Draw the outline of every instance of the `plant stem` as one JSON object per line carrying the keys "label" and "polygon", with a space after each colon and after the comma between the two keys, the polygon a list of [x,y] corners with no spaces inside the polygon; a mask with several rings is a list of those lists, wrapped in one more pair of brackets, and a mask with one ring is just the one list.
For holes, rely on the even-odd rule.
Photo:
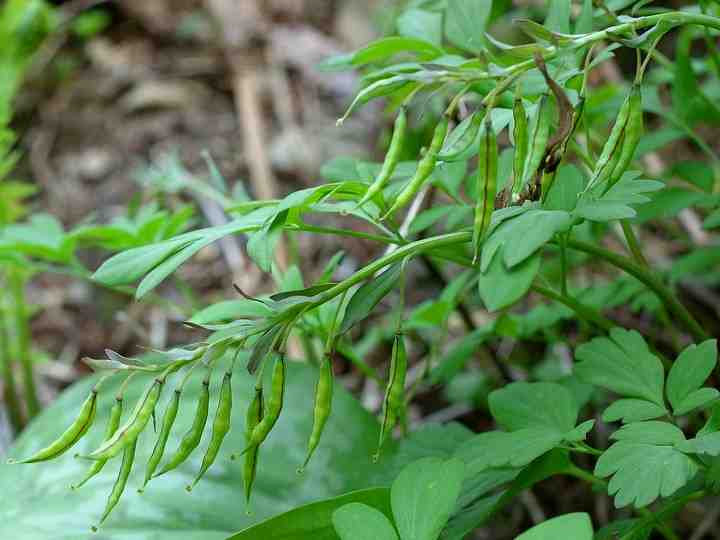
{"label": "plant stem", "polygon": [[619,221],[620,222],[628,247],[636,262],[640,265],[649,268],[649,265],[640,248],[638,240],[631,225],[626,218]]}
{"label": "plant stem", "polygon": [[9,337],[7,331],[8,326],[5,314],[5,306],[3,302],[0,306],[0,355],[2,358],[2,367],[4,394],[4,399],[14,433],[18,433],[24,425],[22,414],[20,407],[11,354],[9,343]]}
{"label": "plant stem", "polygon": [[579,302],[571,297],[540,285],[534,284],[531,287],[532,290],[548,298],[563,304],[570,308],[586,321],[594,324],[603,330],[608,331],[617,325],[611,321],[594,309]]}
{"label": "plant stem", "polygon": [[696,341],[703,341],[708,339],[708,335],[687,309],[680,303],[672,292],[651,272],[625,257],[599,246],[569,238],[568,247],[603,259],[636,278],[644,284],[658,296],[669,310],[682,322]]}
{"label": "plant stem", "polygon": [[17,352],[23,372],[23,386],[28,418],[32,419],[40,410],[35,384],[30,342],[30,331],[26,304],[24,294],[25,280],[20,270],[12,270],[9,275],[9,283],[13,303],[17,344]]}

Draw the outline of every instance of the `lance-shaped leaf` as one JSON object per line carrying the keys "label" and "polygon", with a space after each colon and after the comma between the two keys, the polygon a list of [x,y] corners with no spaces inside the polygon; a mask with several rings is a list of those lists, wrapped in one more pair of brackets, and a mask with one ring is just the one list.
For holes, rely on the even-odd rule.
{"label": "lance-shaped leaf", "polygon": [[356,290],[349,302],[339,331],[340,334],[345,333],[356,324],[367,317],[374,308],[396,285],[400,277],[401,269],[401,263],[394,265],[378,276],[369,280]]}

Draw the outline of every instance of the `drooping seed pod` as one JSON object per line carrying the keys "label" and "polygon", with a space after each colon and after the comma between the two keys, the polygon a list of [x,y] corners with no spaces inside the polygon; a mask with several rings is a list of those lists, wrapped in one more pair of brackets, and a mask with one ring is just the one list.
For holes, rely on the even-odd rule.
{"label": "drooping seed pod", "polygon": [[313,416],[313,428],[309,439],[306,458],[300,470],[302,471],[307,465],[319,443],[323,431],[331,412],[333,392],[333,381],[334,377],[331,358],[331,354],[327,354],[324,359],[320,367],[320,371],[318,381],[316,386]]}
{"label": "drooping seed pod", "polygon": [[135,453],[137,442],[137,438],[124,448],[122,461],[118,475],[107,501],[105,509],[98,525],[102,525],[119,501],[124,491],[134,463]]}
{"label": "drooping seed pod", "polygon": [[[264,416],[264,402],[263,391],[260,380],[257,384],[254,397],[248,408],[246,415],[246,445],[249,445],[251,440],[253,431],[260,423]],[[244,491],[247,505],[249,504],[257,468],[257,462],[260,445],[250,446],[244,457],[243,472]]]}
{"label": "drooping seed pod", "polygon": [[230,428],[231,422],[232,400],[231,371],[227,371],[224,375],[215,416],[212,429],[211,438],[199,471],[197,475],[190,486],[188,486],[188,491],[192,489],[214,462],[217,456],[221,446]]}
{"label": "drooping seed pod", "polygon": [[513,135],[515,146],[513,161],[513,174],[512,197],[513,202],[517,200],[522,189],[524,168],[525,162],[527,157],[529,140],[527,114],[523,104],[521,96],[517,93],[513,107]]}
{"label": "drooping seed pod", "polygon": [[61,436],[44,448],[38,451],[30,457],[17,461],[9,459],[8,463],[15,463],[19,464],[39,462],[49,460],[62,455],[79,441],[87,431],[92,424],[95,417],[97,405],[97,390],[93,388],[81,407],[77,417]]}
{"label": "drooping seed pod", "polygon": [[[123,397],[117,396],[111,409],[104,438],[104,441],[109,440],[117,430],[119,426],[122,414],[123,406]],[[71,486],[72,489],[78,489],[102,470],[107,462],[107,459],[94,461],[91,465],[83,478],[77,483]]]}
{"label": "drooping seed pod", "polygon": [[494,210],[494,205],[497,187],[498,147],[495,133],[488,113],[481,136],[478,158],[478,168],[476,177],[478,198],[476,202],[473,232],[473,242],[474,262],[478,259],[483,240],[490,224],[491,217]]}
{"label": "drooping seed pod", "polygon": [[164,380],[161,378],[156,378],[148,388],[143,396],[138,402],[133,412],[123,426],[119,428],[111,438],[106,441],[98,448],[85,457],[91,459],[95,459],[99,460],[112,458],[119,453],[127,446],[136,440],[138,436],[143,430],[149,421],[160,396]]}
{"label": "drooping seed pod", "polygon": [[143,490],[152,477],[163,456],[172,427],[176,419],[179,407],[181,395],[181,388],[176,388],[168,404],[164,413],[159,434],[150,457],[147,464],[142,487],[139,489]]}
{"label": "drooping seed pod", "polygon": [[365,203],[373,198],[377,194],[382,191],[390,180],[393,174],[402,153],[403,146],[407,124],[407,114],[404,105],[400,110],[396,118],[394,125],[392,138],[381,169],[379,173],[362,198],[357,204],[357,208],[362,207]]}
{"label": "drooping seed pod", "polygon": [[447,132],[449,121],[448,116],[443,116],[438,123],[435,128],[431,142],[425,154],[420,160],[414,175],[400,193],[388,211],[381,219],[384,220],[391,216],[396,212],[410,203],[426,182],[434,170],[437,160],[438,153],[442,147]]}
{"label": "drooping seed pod", "polygon": [[404,389],[407,370],[407,355],[403,335],[399,332],[394,336],[389,377],[383,402],[382,421],[377,451],[373,460],[379,459],[380,450],[387,437],[395,425],[398,417],[403,413],[404,405]]}
{"label": "drooping seed pod", "polygon": [[160,471],[152,477],[156,477],[166,473],[176,468],[186,460],[199,444],[207,421],[210,395],[209,386],[209,372],[202,382],[200,396],[198,400],[195,415],[191,426],[184,435],[176,451]]}

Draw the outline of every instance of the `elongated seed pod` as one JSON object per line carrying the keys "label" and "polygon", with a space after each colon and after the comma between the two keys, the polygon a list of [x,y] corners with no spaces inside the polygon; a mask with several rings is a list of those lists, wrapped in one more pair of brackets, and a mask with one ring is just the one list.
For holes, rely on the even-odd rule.
{"label": "elongated seed pod", "polygon": [[[123,397],[117,397],[111,409],[104,438],[106,442],[117,430],[119,426],[122,414],[123,406]],[[77,483],[71,486],[72,489],[77,489],[83,485],[102,470],[107,462],[107,459],[95,461],[92,463],[84,477]]]}
{"label": "elongated seed pod", "polygon": [[400,110],[394,122],[393,135],[380,172],[357,205],[358,209],[371,199],[385,187],[391,178],[397,165],[402,152],[407,124],[407,114],[404,105]]}
{"label": "elongated seed pod", "polygon": [[629,100],[628,114],[628,118],[624,132],[623,140],[620,146],[619,156],[617,162],[612,169],[608,184],[608,189],[617,182],[630,165],[643,132],[643,116],[641,86],[636,84],[632,88]]}
{"label": "elongated seed pod", "polygon": [[61,455],[77,443],[87,431],[92,424],[95,417],[97,405],[97,390],[93,388],[81,407],[77,417],[61,436],[44,448],[27,458],[18,461],[10,460],[7,463],[31,463],[49,460]]}
{"label": "elongated seed pod", "polygon": [[184,435],[176,451],[173,455],[159,472],[153,475],[153,478],[159,476],[176,468],[185,461],[199,444],[207,421],[210,395],[209,386],[209,378],[206,377],[202,382],[201,390],[197,405],[193,423]]}
{"label": "elongated seed pod", "polygon": [[523,179],[518,192],[522,190],[527,183],[535,176],[542,162],[545,153],[550,131],[551,119],[551,112],[548,95],[544,93],[538,101],[537,110],[533,121],[529,145],[529,149],[524,168]]}
{"label": "elongated seed pod", "polygon": [[[252,433],[256,426],[260,424],[264,416],[264,402],[262,386],[256,386],[254,398],[248,408],[246,415],[246,444],[250,443]],[[244,457],[243,474],[244,491],[247,503],[249,504],[257,468],[257,462],[259,451],[259,445],[250,446]]]}
{"label": "elongated seed pod", "polygon": [[528,128],[527,115],[521,97],[515,97],[513,108],[513,118],[514,120],[513,133],[515,148],[513,159],[513,174],[512,197],[513,201],[517,199],[522,188],[524,167],[527,156],[529,139],[528,134]]}
{"label": "elongated seed pod", "polygon": [[143,430],[149,421],[160,396],[163,383],[162,379],[156,378],[146,391],[144,395],[138,402],[132,413],[124,425],[118,429],[112,437],[106,441],[97,449],[84,457],[98,460],[111,458],[115,456],[127,446],[136,440],[138,436]]}
{"label": "elongated seed pod", "polygon": [[231,423],[232,399],[232,392],[231,379],[232,373],[229,371],[224,375],[215,416],[213,424],[211,438],[200,469],[192,484],[187,489],[191,490],[214,462],[224,439],[229,431]]}
{"label": "elongated seed pod", "polygon": [[334,377],[332,365],[331,357],[328,353],[325,357],[320,367],[320,373],[316,387],[315,396],[313,422],[313,428],[308,442],[308,446],[306,458],[300,470],[306,467],[319,443],[324,428],[331,411],[333,392],[333,381]]}
{"label": "elongated seed pod", "polygon": [[134,462],[137,439],[128,444],[124,449],[122,461],[118,475],[115,483],[108,498],[105,509],[99,523],[101,525],[107,518],[119,501],[125,489]]}
{"label": "elongated seed pod", "polygon": [[152,452],[147,464],[143,484],[140,490],[144,489],[147,484],[152,477],[163,456],[172,427],[176,419],[181,397],[181,388],[176,388],[163,416],[162,425]]}
{"label": "elongated seed pod", "polygon": [[[438,161],[443,161],[448,162],[464,160],[468,159],[469,151],[477,139],[484,117],[482,110],[478,109],[472,115],[461,122],[447,137],[442,148],[438,154]],[[462,129],[462,132],[457,131]]]}
{"label": "elongated seed pod", "polygon": [[377,451],[374,457],[375,461],[379,458],[380,450],[387,437],[394,427],[398,417],[402,412],[404,405],[404,390],[407,368],[407,357],[403,335],[398,332],[394,338],[391,356],[391,361],[389,379],[387,384],[383,402],[383,418],[381,426]]}
{"label": "elongated seed pod", "polygon": [[443,116],[436,126],[433,135],[430,145],[425,154],[421,159],[413,176],[408,183],[403,189],[382,219],[386,219],[400,209],[409,204],[414,197],[422,187],[434,170],[437,160],[438,153],[442,147],[447,132],[449,121],[447,116]]}
{"label": "elongated seed pod", "polygon": [[274,366],[271,384],[271,394],[263,417],[259,424],[255,426],[252,432],[247,446],[243,453],[247,452],[252,447],[262,444],[269,434],[277,421],[279,417],[283,406],[285,385],[286,368],[284,356],[279,354]]}
{"label": "elongated seed pod", "polygon": [[632,91],[624,101],[620,109],[615,123],[603,147],[601,154],[596,163],[595,169],[586,189],[589,189],[596,185],[609,179],[618,163],[620,155],[619,153],[625,133],[627,124],[630,114],[630,108]]}
{"label": "elongated seed pod", "polygon": [[498,150],[496,137],[489,115],[485,122],[481,138],[478,159],[478,169],[476,178],[478,199],[476,204],[473,233],[474,261],[478,258],[485,234],[488,229],[492,215],[497,188],[497,176]]}

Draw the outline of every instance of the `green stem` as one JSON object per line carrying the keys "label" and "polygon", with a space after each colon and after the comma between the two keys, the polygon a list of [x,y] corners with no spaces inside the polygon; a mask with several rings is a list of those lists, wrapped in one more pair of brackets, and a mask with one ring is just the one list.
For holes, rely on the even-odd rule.
{"label": "green stem", "polygon": [[14,432],[17,433],[21,430],[24,424],[21,409],[20,411],[19,401],[9,342],[9,337],[7,333],[8,324],[5,315],[5,305],[0,303],[0,355],[2,358],[2,367],[4,394],[4,400],[9,415],[9,419]]}
{"label": "green stem", "polygon": [[626,218],[619,221],[620,222],[628,247],[636,262],[643,267],[649,268],[649,264],[642,253],[638,240],[631,225]]}
{"label": "green stem", "polygon": [[677,299],[670,289],[665,286],[660,279],[647,269],[642,267],[631,260],[599,246],[569,238],[568,247],[600,258],[623,270],[643,283],[659,297],[671,313],[682,322],[696,341],[703,341],[708,339],[708,335],[692,315]]}
{"label": "green stem", "polygon": [[25,280],[20,270],[12,270],[9,275],[9,284],[13,301],[13,306],[17,344],[17,352],[22,369],[23,377],[24,398],[26,403],[28,418],[31,419],[36,416],[40,409],[34,378],[33,365],[31,353],[29,323],[24,294]]}
{"label": "green stem", "polygon": [[565,234],[561,234],[559,237],[560,257],[561,279],[561,294],[566,297],[569,296],[568,293],[567,260],[567,239],[569,237]]}
{"label": "green stem", "polygon": [[617,325],[605,317],[599,312],[594,309],[579,302],[571,297],[540,285],[534,284],[531,287],[532,290],[548,298],[563,304],[571,309],[583,319],[590,323],[594,324],[603,330],[608,331]]}

